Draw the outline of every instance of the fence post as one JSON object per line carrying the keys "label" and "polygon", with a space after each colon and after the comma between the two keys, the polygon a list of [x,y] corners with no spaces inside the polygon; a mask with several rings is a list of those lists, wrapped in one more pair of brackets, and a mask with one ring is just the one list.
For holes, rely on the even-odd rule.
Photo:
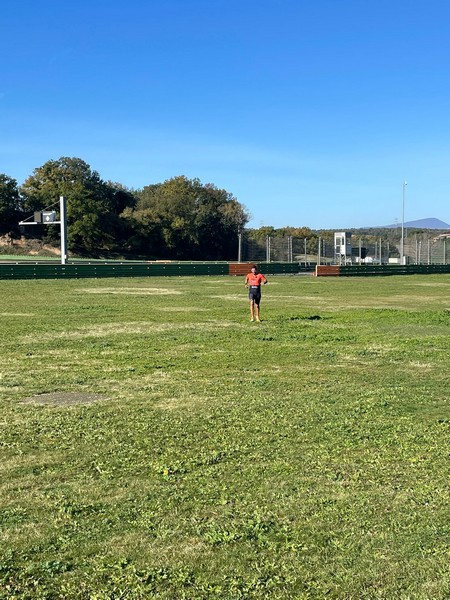
{"label": "fence post", "polygon": [[66,264],[67,254],[67,225],[66,204],[66,200],[65,196],[60,196],[60,219],[61,257],[61,264]]}
{"label": "fence post", "polygon": [[271,251],[271,240],[270,236],[267,236],[266,239],[266,262],[269,263],[270,263]]}

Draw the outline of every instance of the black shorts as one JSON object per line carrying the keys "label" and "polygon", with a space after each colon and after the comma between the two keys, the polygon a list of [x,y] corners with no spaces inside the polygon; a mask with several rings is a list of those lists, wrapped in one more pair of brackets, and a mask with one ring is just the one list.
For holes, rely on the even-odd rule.
{"label": "black shorts", "polygon": [[256,302],[254,303],[258,305],[260,304],[261,296],[261,290],[260,286],[250,286],[249,291],[249,300]]}

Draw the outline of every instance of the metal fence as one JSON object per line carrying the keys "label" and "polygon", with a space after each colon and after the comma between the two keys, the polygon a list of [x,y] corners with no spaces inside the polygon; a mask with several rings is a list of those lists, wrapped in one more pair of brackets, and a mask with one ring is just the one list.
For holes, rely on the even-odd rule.
{"label": "metal fence", "polygon": [[[300,262],[302,263],[317,262],[317,255],[312,248],[313,240],[305,238],[297,238],[290,236],[278,238],[268,236],[263,240],[259,240],[248,238],[242,238],[241,252],[238,260],[260,262],[260,261],[271,262]],[[322,239],[321,246],[326,251],[326,245]],[[317,240],[316,243],[318,252]]]}
{"label": "metal fence", "polygon": [[[291,236],[279,237],[272,237],[268,236],[264,239],[254,239],[242,236],[240,241],[238,261],[268,262],[298,262],[304,264],[337,264],[337,259],[335,254],[334,241],[324,237],[299,238]],[[443,264],[450,264],[450,239],[440,238],[431,233],[427,234],[408,235],[404,240],[404,254],[406,263],[420,265]],[[347,264],[388,264],[400,261],[400,252],[401,244],[400,240],[372,239],[368,240],[362,236],[354,236],[352,240],[353,252]]]}

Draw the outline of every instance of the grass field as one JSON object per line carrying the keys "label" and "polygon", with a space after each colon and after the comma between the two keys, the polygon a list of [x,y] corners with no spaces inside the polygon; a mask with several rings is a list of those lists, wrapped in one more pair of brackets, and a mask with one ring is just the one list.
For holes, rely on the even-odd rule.
{"label": "grass field", "polygon": [[449,275],[374,278],[273,277],[263,291],[262,324],[249,322],[246,294],[242,278],[168,278],[1,282],[0,447],[0,598],[45,599],[348,599],[442,600],[450,598],[449,408],[450,320]]}

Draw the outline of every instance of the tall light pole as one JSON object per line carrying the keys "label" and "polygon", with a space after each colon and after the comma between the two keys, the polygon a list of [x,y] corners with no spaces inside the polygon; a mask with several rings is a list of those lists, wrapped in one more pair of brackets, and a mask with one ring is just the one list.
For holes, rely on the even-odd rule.
{"label": "tall light pole", "polygon": [[401,238],[401,258],[400,256],[401,264],[404,265],[405,264],[404,247],[404,223],[405,201],[405,189],[407,185],[406,181],[403,182],[402,193],[402,217]]}

